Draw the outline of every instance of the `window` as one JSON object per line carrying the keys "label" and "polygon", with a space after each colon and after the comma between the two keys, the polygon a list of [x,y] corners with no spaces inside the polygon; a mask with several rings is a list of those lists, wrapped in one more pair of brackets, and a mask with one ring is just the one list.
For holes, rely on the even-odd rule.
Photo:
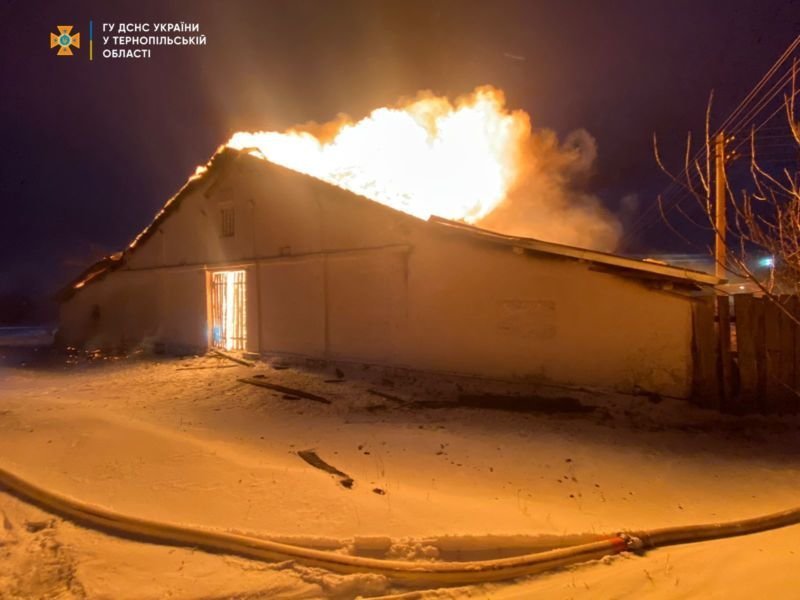
{"label": "window", "polygon": [[235,228],[234,210],[233,206],[225,206],[220,208],[221,222],[221,237],[230,237],[234,236]]}

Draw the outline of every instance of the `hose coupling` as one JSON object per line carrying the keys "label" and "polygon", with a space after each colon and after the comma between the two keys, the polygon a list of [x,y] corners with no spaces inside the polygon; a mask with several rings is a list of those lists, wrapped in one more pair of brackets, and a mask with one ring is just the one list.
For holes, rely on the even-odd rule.
{"label": "hose coupling", "polygon": [[619,534],[619,538],[621,538],[624,542],[627,550],[633,552],[639,551],[644,548],[644,544],[643,540],[639,537],[624,532]]}

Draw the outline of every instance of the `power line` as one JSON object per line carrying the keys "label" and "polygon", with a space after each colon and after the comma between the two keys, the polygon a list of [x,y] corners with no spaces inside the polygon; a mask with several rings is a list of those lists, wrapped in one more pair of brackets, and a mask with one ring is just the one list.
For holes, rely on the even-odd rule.
{"label": "power line", "polygon": [[[751,106],[746,106],[751,103],[788,58],[800,45],[800,35],[798,35],[746,96],[711,137],[726,129],[733,132],[741,132],[761,113],[787,84],[793,80],[794,64],[778,79],[760,99]],[[623,239],[628,239],[635,233],[650,226],[656,208],[661,208],[661,212],[664,216],[675,208],[690,193],[685,187],[697,185],[701,182],[701,176],[691,169],[687,175],[687,186],[683,187],[673,180],[659,196],[660,201],[652,204],[628,227]],[[707,149],[704,145],[690,161],[687,167],[692,168],[698,163],[701,157],[707,158]],[[783,104],[752,131],[757,131],[780,111]],[[672,204],[666,207],[668,198]],[[768,132],[777,128],[768,128]],[[741,147],[743,141],[735,149]]]}
{"label": "power line", "polygon": [[[746,143],[751,140],[754,135],[768,122],[776,116],[780,112],[786,109],[786,103],[784,101],[765,119],[756,127],[752,129],[750,135],[737,144],[733,149],[735,151],[742,147]],[[792,91],[787,99],[790,100],[800,94],[800,88],[799,88]]]}
{"label": "power line", "polygon": [[[800,44],[800,34],[793,41],[748,94],[739,104],[723,123],[714,135],[730,125],[739,115],[773,75]],[[650,218],[658,204],[654,203],[643,212],[637,220],[629,229],[624,239],[628,237],[633,232],[638,231],[638,225]],[[665,200],[672,191],[678,189],[673,194],[673,200],[680,201],[681,187],[673,180],[660,196]],[[703,146],[690,161],[690,165],[695,165],[706,150]],[[760,107],[754,114],[751,110],[747,118],[741,120],[739,126],[746,124],[747,120],[752,119],[761,109]],[[768,94],[774,95],[777,91],[774,85]],[[695,184],[690,180],[694,175],[693,171],[688,179],[690,183]],[[786,77],[779,78],[779,83]]]}

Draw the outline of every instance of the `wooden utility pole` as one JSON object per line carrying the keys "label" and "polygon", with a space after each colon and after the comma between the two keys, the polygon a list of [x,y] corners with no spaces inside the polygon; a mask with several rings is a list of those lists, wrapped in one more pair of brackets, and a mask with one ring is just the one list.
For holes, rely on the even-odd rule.
{"label": "wooden utility pole", "polygon": [[726,215],[726,197],[727,187],[725,169],[725,145],[724,132],[719,132],[715,140],[715,227],[716,231],[715,248],[716,276],[723,279],[726,275],[727,258],[726,237],[727,222]]}
{"label": "wooden utility pole", "polygon": [[[715,272],[718,278],[722,279],[726,277],[727,255],[726,239],[727,223],[726,215],[727,193],[727,186],[725,170],[725,141],[724,132],[720,132],[715,139],[715,259],[716,267]],[[731,352],[731,334],[730,301],[727,294],[717,295],[718,339],[720,370],[720,407],[724,410],[732,410],[731,394],[732,384],[731,380],[733,368]]]}

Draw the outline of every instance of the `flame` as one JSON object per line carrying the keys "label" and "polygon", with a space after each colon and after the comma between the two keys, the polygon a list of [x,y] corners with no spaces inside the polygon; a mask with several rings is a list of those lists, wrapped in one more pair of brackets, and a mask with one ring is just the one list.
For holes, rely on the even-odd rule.
{"label": "flame", "polygon": [[315,135],[306,128],[294,128],[284,132],[237,132],[226,145],[236,149],[256,149],[258,155],[272,162],[315,177],[391,207],[424,219],[432,215],[474,223],[489,215],[506,197],[520,175],[520,156],[531,134],[529,115],[522,111],[508,111],[503,91],[485,85],[452,102],[446,98],[426,94],[395,108],[378,108],[358,122],[341,119],[326,125],[322,129],[333,129],[333,134],[325,137]]}

